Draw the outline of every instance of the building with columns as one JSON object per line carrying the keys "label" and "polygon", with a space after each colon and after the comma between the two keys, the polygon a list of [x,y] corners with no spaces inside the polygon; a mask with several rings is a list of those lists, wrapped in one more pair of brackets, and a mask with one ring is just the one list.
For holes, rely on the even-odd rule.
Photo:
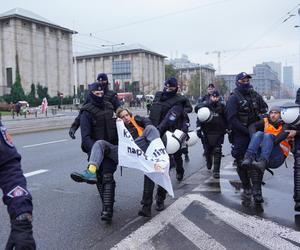
{"label": "building with columns", "polygon": [[139,44],[134,44],[132,45],[118,46],[111,45],[109,49],[104,49],[76,55],[76,61],[77,81],[81,90],[86,89],[88,84],[95,81],[98,73],[102,72],[107,74],[110,82],[110,88],[118,92],[132,92],[134,95],[139,94],[153,94],[162,88],[165,78],[165,56],[152,51]]}
{"label": "building with columns", "polygon": [[31,12],[20,8],[15,8],[0,15],[0,95],[9,94],[12,85],[16,77],[16,71],[18,67],[20,73],[22,86],[26,93],[30,92],[30,87],[32,83],[48,87],[48,92],[50,96],[56,96],[58,91],[66,95],[73,95],[73,87],[74,83],[73,70],[72,36],[75,32],[69,29],[62,27],[47,20],[46,19]]}

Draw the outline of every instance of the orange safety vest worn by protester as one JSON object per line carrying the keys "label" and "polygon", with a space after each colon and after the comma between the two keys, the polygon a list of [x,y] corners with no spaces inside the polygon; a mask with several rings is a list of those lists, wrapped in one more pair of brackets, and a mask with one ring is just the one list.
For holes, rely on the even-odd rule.
{"label": "orange safety vest worn by protester", "polygon": [[134,119],[135,116],[131,116],[130,119],[130,121],[137,130],[138,134],[138,136],[141,136],[143,132],[143,128],[138,125]]}
{"label": "orange safety vest worn by protester", "polygon": [[[276,129],[274,126],[269,123],[268,118],[264,118],[264,132],[268,134],[272,134],[276,136],[281,132],[282,132],[283,126],[282,124]],[[280,146],[285,156],[287,157],[289,153],[291,147],[287,140],[284,140],[280,142]]]}

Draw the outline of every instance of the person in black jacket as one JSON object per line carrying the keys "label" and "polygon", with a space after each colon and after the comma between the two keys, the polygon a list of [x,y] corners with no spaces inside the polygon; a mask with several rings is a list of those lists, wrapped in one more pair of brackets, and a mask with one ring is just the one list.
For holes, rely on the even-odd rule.
{"label": "person in black jacket", "polygon": [[224,135],[226,134],[227,124],[225,113],[225,106],[220,100],[220,95],[218,90],[214,90],[211,94],[208,102],[198,104],[195,108],[196,114],[200,108],[205,107],[209,108],[211,112],[212,119],[208,122],[200,123],[201,128],[203,135],[203,140],[202,140],[204,148],[204,152],[206,159],[208,169],[211,169],[213,164],[213,177],[219,179],[220,177],[220,171],[222,152],[222,145],[224,142]]}
{"label": "person in black jacket", "polygon": [[0,188],[3,193],[3,201],[6,206],[10,217],[11,225],[11,232],[5,249],[9,250],[16,249],[24,249],[33,250],[37,248],[33,237],[32,224],[32,212],[33,210],[32,197],[27,188],[27,184],[25,176],[23,174],[21,167],[21,157],[12,142],[12,140],[6,129],[0,120]]}
{"label": "person in black jacket", "polygon": [[236,159],[237,167],[237,172],[241,181],[243,189],[243,200],[247,200],[251,199],[251,185],[250,176],[247,169],[243,168],[241,164],[249,144],[250,140],[249,126],[253,123],[259,121],[261,116],[267,112],[268,107],[261,96],[255,91],[250,83],[251,76],[244,72],[240,72],[236,77],[236,87],[233,92],[230,96],[226,104],[226,115],[228,123],[229,128],[232,132],[231,136],[233,145],[232,152],[232,156]]}
{"label": "person in black jacket", "polygon": [[[114,118],[114,106],[109,102],[105,101],[104,94],[104,87],[99,83],[94,83],[89,93],[90,102],[84,105],[81,109],[80,123],[82,143],[82,150],[90,156],[94,143],[99,140],[104,140],[116,146],[118,142],[116,123],[116,118]],[[109,222],[112,220],[115,191],[115,183],[113,175],[116,169],[117,165],[113,160],[105,156],[104,157],[97,172],[97,182],[101,187],[101,194],[103,197],[103,209],[101,215],[101,219]]]}
{"label": "person in black jacket", "polygon": [[[188,121],[185,121],[185,117],[184,113],[189,113],[192,111],[192,107],[189,101],[186,97],[181,95],[177,93],[178,87],[177,78],[171,77],[165,81],[165,85],[163,91],[158,91],[155,95],[151,108],[149,117],[153,125],[158,128],[162,137],[167,130],[173,132],[177,129],[181,130],[186,133],[188,132],[188,126],[187,128]],[[151,209],[153,198],[154,182],[149,178],[145,174],[144,179],[144,188],[142,202],[143,206],[139,213],[140,216],[144,216],[148,217],[151,216]],[[182,155],[181,148],[173,155],[176,165],[176,177],[178,181],[182,181],[184,173]],[[166,197],[166,191],[162,187],[158,186],[157,190],[156,201],[156,210],[161,212],[164,208],[164,201]]]}
{"label": "person in black jacket", "polygon": [[[104,96],[104,100],[111,103],[113,105],[115,112],[117,108],[121,106],[119,100],[117,96],[117,93],[111,90],[110,91],[108,85],[109,87],[108,79],[107,75],[104,73],[99,73],[97,77],[97,81],[103,86]],[[80,111],[77,117],[76,117],[69,130],[69,136],[73,139],[75,139],[75,134],[77,130],[80,126],[80,121],[81,111]],[[90,100],[89,95],[88,95],[84,104],[84,105],[90,102]],[[93,88],[92,84],[89,84],[88,87],[89,91],[92,87]]]}

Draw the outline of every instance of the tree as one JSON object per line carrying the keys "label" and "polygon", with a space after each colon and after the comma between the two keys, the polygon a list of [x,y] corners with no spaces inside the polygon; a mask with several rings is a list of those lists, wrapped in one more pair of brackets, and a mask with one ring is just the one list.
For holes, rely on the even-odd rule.
{"label": "tree", "polygon": [[177,72],[176,71],[176,70],[173,65],[169,64],[170,65],[165,65],[165,79],[167,79],[171,77],[176,77]]}
{"label": "tree", "polygon": [[21,84],[21,78],[19,73],[17,71],[16,73],[16,79],[13,85],[12,84],[11,93],[11,101],[14,102],[14,103],[25,99],[25,94]]}
{"label": "tree", "polygon": [[40,101],[37,97],[36,99],[36,88],[34,83],[32,83],[31,86],[31,90],[29,94],[27,95],[26,99],[30,105],[31,106],[35,106],[39,105]]}
{"label": "tree", "polygon": [[225,80],[222,78],[216,78],[214,82],[216,88],[220,93],[223,97],[226,93],[227,95],[228,90],[228,87]]}
{"label": "tree", "polygon": [[[188,95],[196,97],[199,97],[200,89],[200,76],[199,71],[198,73],[192,76],[191,81],[188,87]],[[201,92],[201,96],[203,96],[205,94],[206,88],[207,87],[205,81],[205,79],[202,73],[201,76],[201,85],[202,89]]]}
{"label": "tree", "polygon": [[37,88],[37,92],[38,98],[42,99],[46,97],[48,100],[49,98],[48,91],[48,87],[45,87],[41,86],[38,82]]}

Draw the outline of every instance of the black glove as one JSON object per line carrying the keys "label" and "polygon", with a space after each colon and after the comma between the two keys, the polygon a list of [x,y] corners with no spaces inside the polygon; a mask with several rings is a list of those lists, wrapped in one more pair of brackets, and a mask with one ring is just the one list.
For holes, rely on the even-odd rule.
{"label": "black glove", "polygon": [[34,238],[33,239],[32,225],[31,221],[27,219],[26,219],[18,221],[19,220],[12,220],[11,223],[11,231],[5,250],[14,250],[12,249],[20,250],[24,249],[29,250],[35,250],[36,246]]}
{"label": "black glove", "polygon": [[69,135],[72,139],[76,139],[75,134],[76,133],[76,129],[72,127],[71,127],[69,131]]}

